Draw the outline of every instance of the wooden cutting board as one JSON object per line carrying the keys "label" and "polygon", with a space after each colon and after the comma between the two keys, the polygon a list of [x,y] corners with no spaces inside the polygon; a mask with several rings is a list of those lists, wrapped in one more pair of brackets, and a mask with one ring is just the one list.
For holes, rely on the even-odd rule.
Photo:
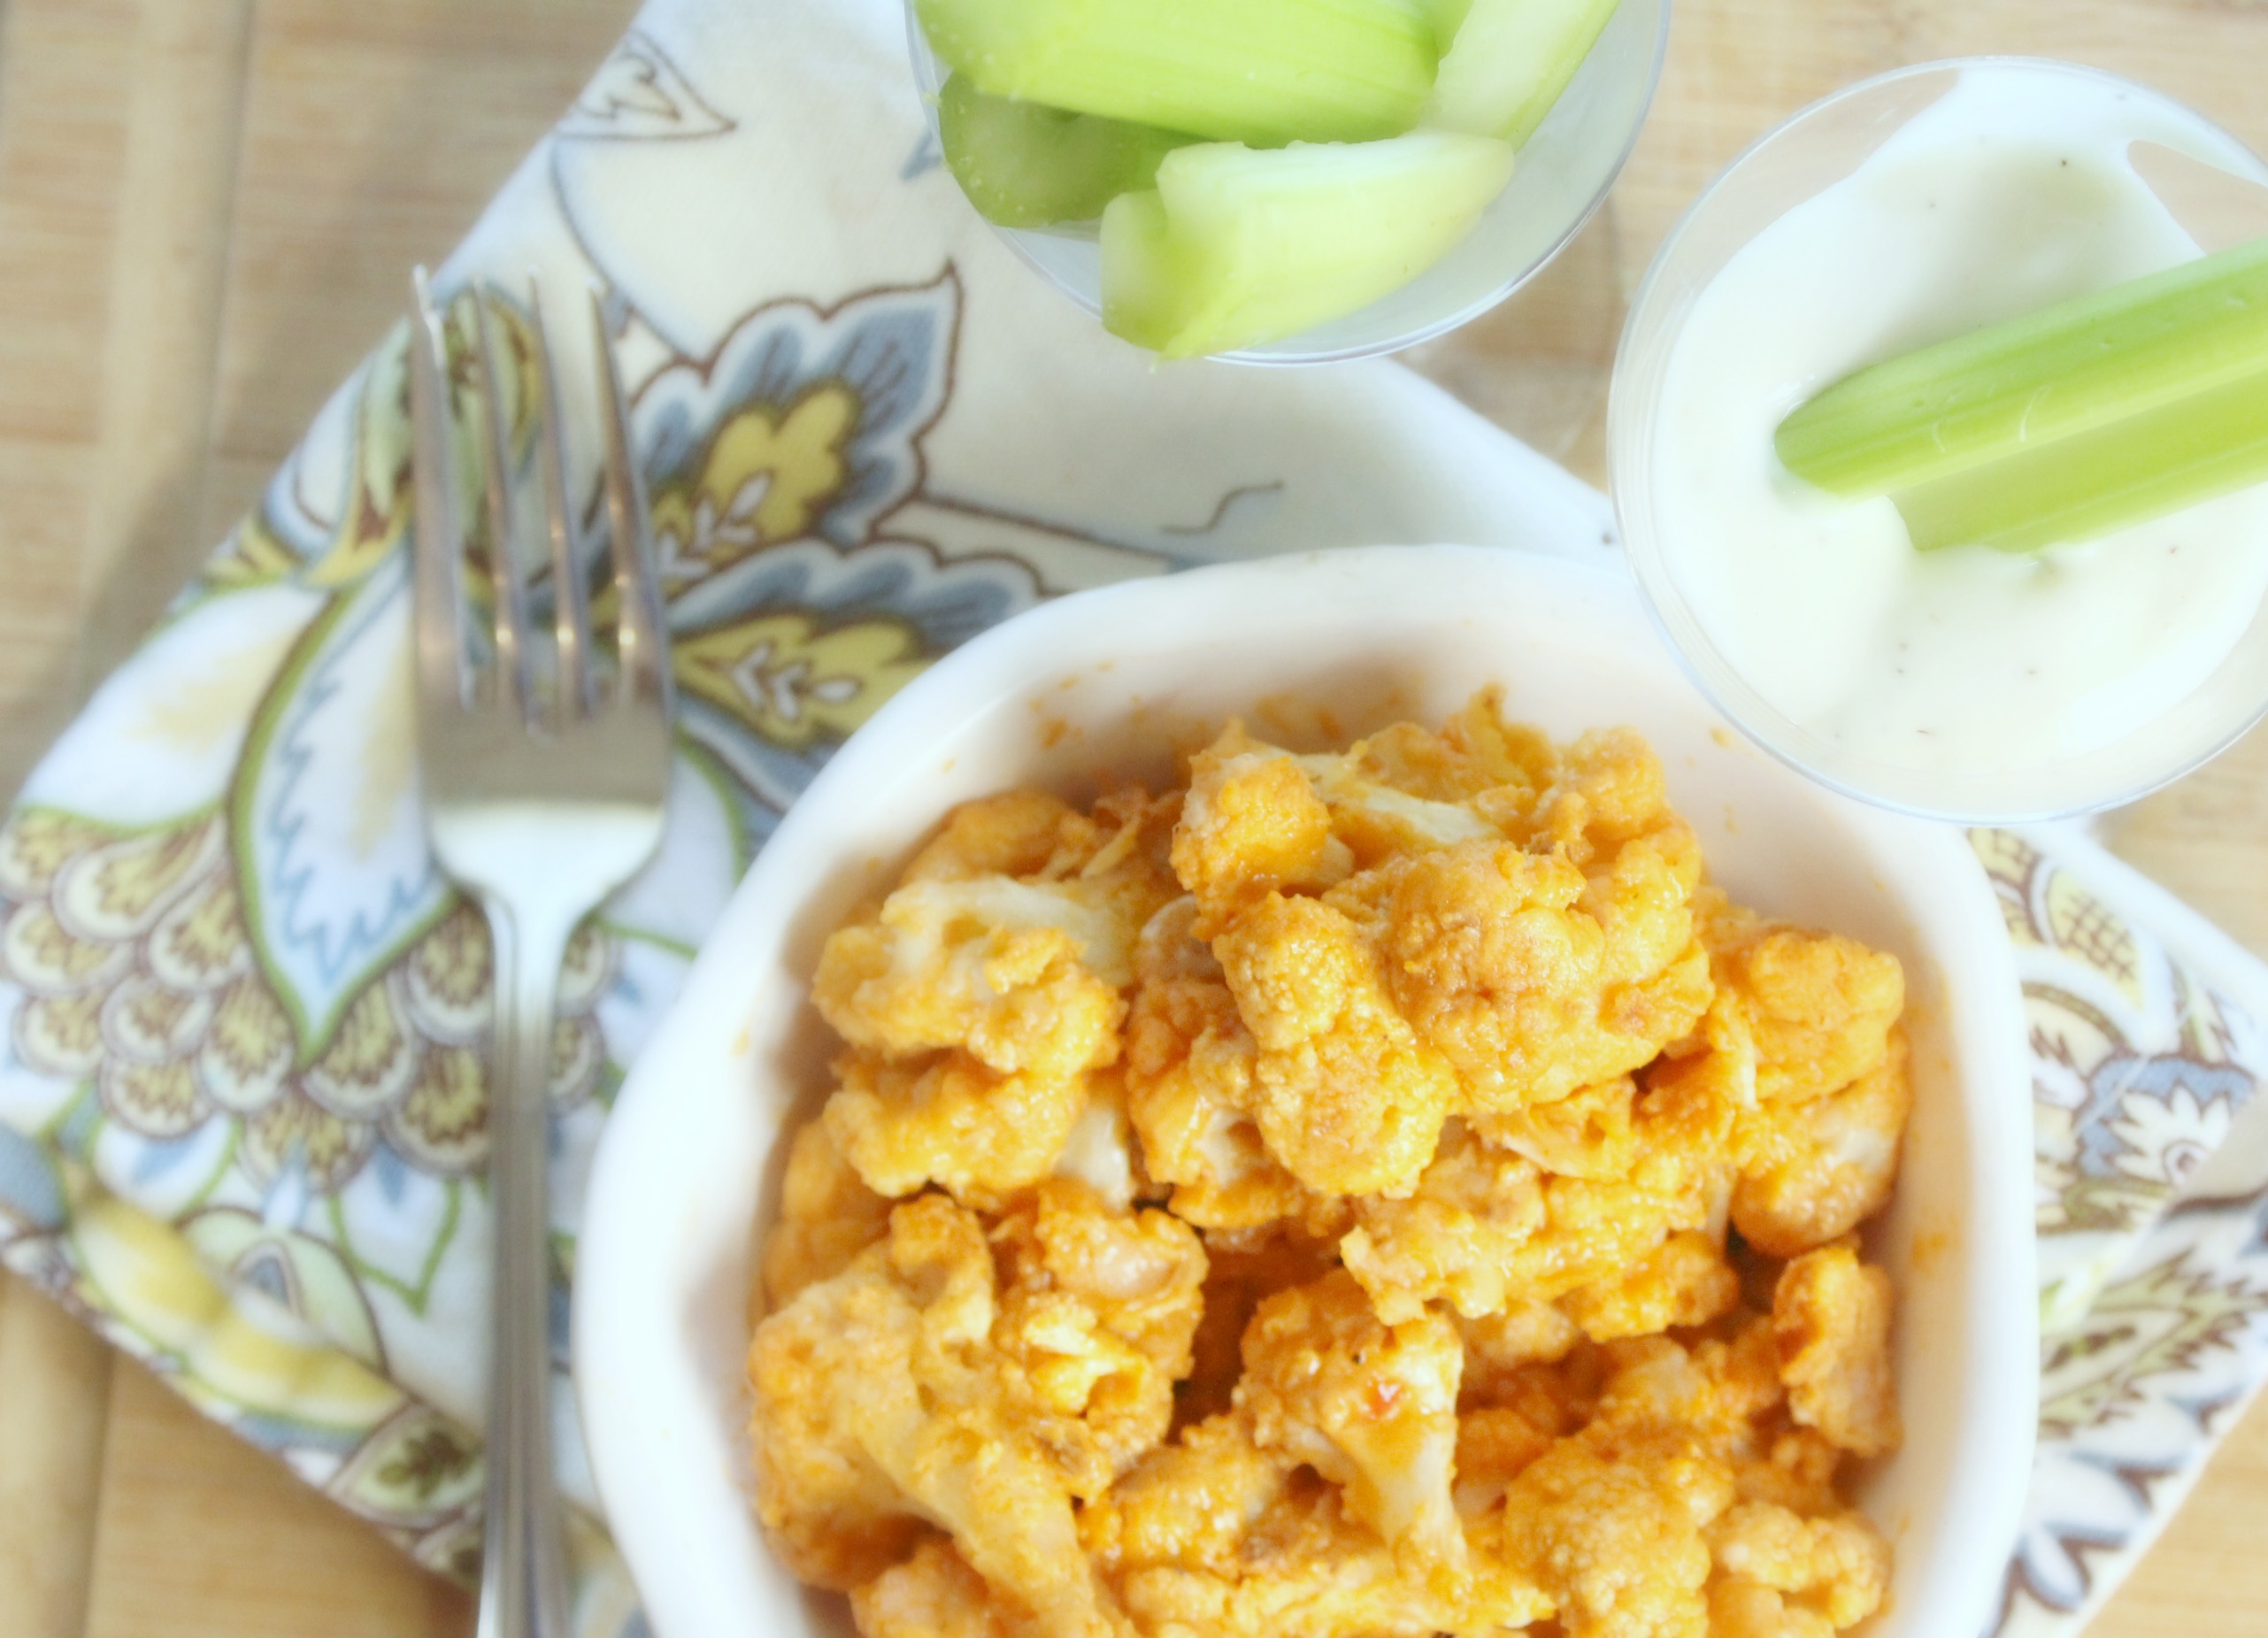
{"label": "wooden cutting board", "polygon": [[[630,19],[625,0],[0,0],[0,792],[4,792],[264,481],[338,380],[397,314],[404,267],[444,252]],[[0,1278],[0,1638],[350,1638],[470,1633],[470,1605],[86,1336],[27,1289]],[[1614,202],[1557,267],[1509,307],[1415,360],[1484,412],[1595,481],[1601,475],[1605,373],[1626,294],[1676,212],[1738,149],[1777,118],[1843,83],[1902,63],[1981,51],[2054,54],[2127,73],[2172,91],[2268,150],[2268,4],[2262,0],[1691,0],[1679,7],[1661,99]],[[2107,1638],[2251,1638],[2268,1604],[2268,1407],[2236,1429],[2180,1518],[2095,1630]],[[2110,823],[2118,850],[2268,954],[2268,736],[2256,734],[2218,764]]]}

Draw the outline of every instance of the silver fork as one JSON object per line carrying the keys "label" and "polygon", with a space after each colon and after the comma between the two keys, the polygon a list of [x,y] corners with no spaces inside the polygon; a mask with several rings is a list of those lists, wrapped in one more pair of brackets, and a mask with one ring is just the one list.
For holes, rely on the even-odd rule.
{"label": "silver fork", "polygon": [[504,404],[494,292],[477,292],[475,336],[492,611],[492,651],[480,665],[470,658],[465,544],[450,438],[447,336],[422,267],[413,274],[411,365],[415,494],[414,596],[420,766],[428,835],[442,868],[481,904],[491,929],[496,1002],[488,1118],[493,1235],[484,1556],[480,1638],[567,1638],[568,1610],[550,1426],[547,1094],[557,981],[568,940],[581,920],[651,857],[662,832],[670,762],[671,681],[644,496],[631,450],[624,396],[598,298],[593,295],[607,512],[618,617],[618,663],[611,681],[598,668],[574,539],[561,399],[538,296],[530,292],[538,475],[554,593],[553,666],[539,667],[517,543],[535,509],[517,499],[515,444]]}

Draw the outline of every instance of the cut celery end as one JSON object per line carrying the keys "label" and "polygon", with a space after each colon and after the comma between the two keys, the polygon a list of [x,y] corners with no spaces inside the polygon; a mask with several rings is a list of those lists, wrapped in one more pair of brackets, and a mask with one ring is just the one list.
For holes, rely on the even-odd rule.
{"label": "cut celery end", "polygon": [[939,96],[939,127],[946,164],[978,211],[998,226],[1023,228],[1095,220],[1116,195],[1149,188],[1165,155],[1195,139],[1097,116],[1079,114],[988,95],[957,74],[948,80]]}
{"label": "cut celery end", "polygon": [[1565,92],[1612,15],[1619,0],[1472,0],[1446,45],[1433,92],[1419,121],[1425,127],[1497,137],[1518,147],[1526,142]]}
{"label": "cut celery end", "polygon": [[1154,189],[1126,194],[1112,201],[1104,212],[1101,227],[1103,313],[1104,327],[1122,338],[1162,354],[1191,322],[1201,297],[1199,281],[1180,253],[1161,195]]}
{"label": "cut celery end", "polygon": [[2268,238],[1910,353],[1861,371],[1822,392],[1785,419],[1774,438],[1780,460],[1793,473],[1832,492],[1853,496],[1885,494],[1937,482],[1969,468],[1992,465],[2032,448],[2121,421],[2268,366]]}
{"label": "cut celery end", "polygon": [[1270,144],[1377,139],[1411,129],[1432,87],[1437,59],[1433,27],[1411,0],[917,0],[917,15],[931,48],[984,92],[1214,139]]}
{"label": "cut celery end", "polygon": [[2017,552],[2083,542],[2268,480],[2268,366],[2253,373],[2154,407],[2121,421],[2036,445],[1989,465],[1972,467],[1893,496],[1918,550],[1975,544]]}
{"label": "cut celery end", "polygon": [[1264,151],[1222,142],[1174,150],[1158,168],[1157,191],[1123,196],[1105,211],[1102,230],[1103,323],[1115,334],[1172,359],[1221,353],[1281,339],[1365,306],[1428,269],[1461,240],[1510,179],[1515,155],[1500,141],[1448,133],[1421,133],[1368,144],[1303,144]]}

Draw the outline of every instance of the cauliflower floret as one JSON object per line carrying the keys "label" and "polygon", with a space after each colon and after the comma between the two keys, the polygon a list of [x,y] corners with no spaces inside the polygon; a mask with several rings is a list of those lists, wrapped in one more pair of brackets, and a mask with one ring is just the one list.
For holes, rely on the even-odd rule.
{"label": "cauliflower floret", "polygon": [[1461,1519],[1478,1519],[1501,1503],[1511,1481],[1551,1448],[1565,1431],[1560,1419],[1547,1401],[1541,1417],[1526,1404],[1491,1405],[1472,1410],[1459,1415],[1452,1502]]}
{"label": "cauliflower floret", "polygon": [[1721,999],[1731,1006],[1756,1050],[1756,1096],[1760,1102],[1806,1101],[1841,1088],[1882,1066],[1888,1053],[1888,1035],[1903,1006],[1903,971],[1895,958],[1848,938],[1770,922],[1728,904],[1712,890],[1702,897],[1700,923]]}
{"label": "cauliflower floret", "polygon": [[[887,1255],[870,1253],[837,1278],[810,1287],[757,1329],[747,1369],[756,1407],[752,1424],[759,1516],[783,1562],[800,1580],[842,1591],[859,1585],[902,1557],[919,1532],[919,1520],[886,1463],[870,1452],[870,1445],[902,1441],[920,1418],[912,1366],[921,1318],[888,1269]],[[856,1396],[834,1390],[844,1380],[865,1380],[871,1391]]]}
{"label": "cauliflower floret", "polygon": [[1334,1233],[1311,1234],[1299,1219],[1288,1219],[1257,1233],[1211,1233],[1206,1235],[1209,1270],[1203,1293],[1203,1312],[1192,1343],[1192,1368],[1177,1388],[1176,1423],[1188,1426],[1227,1411],[1242,1370],[1241,1342],[1254,1314],[1267,1295],[1318,1280],[1338,1265]]}
{"label": "cauliflower floret", "polygon": [[1446,723],[1439,734],[1411,722],[1395,725],[1353,745],[1344,758],[1349,769],[1374,782],[1437,804],[1468,804],[1507,815],[1526,816],[1559,774],[1559,756],[1548,735],[1535,727],[1510,723],[1503,717],[1503,689],[1492,686],[1478,693]]}
{"label": "cauliflower floret", "polygon": [[1888,1204],[1895,1185],[1903,1131],[1913,1104],[1903,1030],[1892,1029],[1886,1061],[1843,1088],[1804,1103],[1786,1099],[1761,1105],[1741,1119],[1734,1140],[1741,1169],[1731,1202],[1732,1220],[1750,1245],[1772,1257],[1791,1257],[1839,1239]]}
{"label": "cauliflower floret", "polygon": [[1709,1003],[1707,957],[1692,936],[1689,899],[1701,874],[1698,848],[1683,823],[1668,815],[1658,830],[1625,841],[1588,873],[1564,847],[1536,854],[1511,842],[1472,842],[1393,858],[1327,894],[1326,901],[1353,914],[1375,937],[1388,988],[1419,1037],[1448,1057],[1473,1109],[1495,1112],[1555,1100],[1635,1070],[1690,1029]]}
{"label": "cauliflower floret", "polygon": [[1497,1313],[1457,1319],[1465,1353],[1460,1405],[1466,1408],[1510,1403],[1525,1383],[1529,1366],[1557,1365],[1585,1340],[1579,1327],[1554,1303],[1522,1300],[1511,1303]]}
{"label": "cauliflower floret", "polygon": [[1758,1423],[1773,1413],[1784,1400],[1770,1323],[1761,1316],[1749,1316],[1726,1337],[1709,1337],[1688,1350],[1669,1336],[1658,1335],[1624,1340],[1603,1350],[1607,1373],[1598,1390],[1593,1419],[1601,1426],[1678,1427],[1694,1435],[1711,1456],[1735,1467],[1758,1448]]}
{"label": "cauliflower floret", "polygon": [[1526,1570],[1554,1603],[1567,1638],[1706,1638],[1708,1616],[1703,1590],[1711,1565],[1703,1531],[1734,1499],[1730,1473],[1680,1429],[1607,1427],[1560,1441],[1513,1480],[1497,1524],[1505,1556]]}
{"label": "cauliflower floret", "polygon": [[1136,942],[1144,924],[1176,891],[1164,858],[1175,804],[1130,789],[1103,798],[1090,819],[1040,793],[1019,793],[958,809],[873,918],[842,928],[826,942],[814,983],[815,1003],[851,1048],[837,1065],[843,1085],[826,1111],[833,1138],[872,1188],[897,1196],[934,1182],[980,1202],[1035,1181],[1054,1167],[1088,1106],[1091,1078],[1116,1063]]}
{"label": "cauliflower floret", "polygon": [[1073,878],[1139,879],[1144,874],[1169,897],[1173,891],[1166,853],[1181,799],[1178,792],[1154,797],[1136,786],[1114,788],[1097,800],[1091,815],[1081,814],[1049,792],[1020,788],[957,806],[904,870],[900,885],[923,881],[956,881],[1003,875],[1029,881],[1057,881]]}
{"label": "cauliflower floret", "polygon": [[1222,1575],[1234,1573],[1242,1540],[1265,1511],[1281,1497],[1286,1480],[1297,1463],[1294,1457],[1255,1444],[1249,1417],[1229,1411],[1191,1424],[1172,1442],[1149,1451],[1126,1476],[1080,1517],[1082,1542],[1106,1574],[1113,1577],[1132,1566],[1172,1565]]}
{"label": "cauliflower floret", "polygon": [[1514,1255],[1545,1224],[1546,1211],[1541,1180],[1534,1165],[1516,1154],[1486,1146],[1459,1120],[1445,1124],[1436,1153],[1408,1200],[1367,1199],[1357,1203],[1357,1227],[1342,1241],[1342,1257],[1384,1321],[1399,1324],[1416,1318],[1432,1300],[1446,1300],[1468,1319],[1499,1311],[1511,1300]]}
{"label": "cauliflower floret", "polygon": [[1182,1638],[1426,1638],[1443,1631],[1478,1637],[1526,1626],[1549,1614],[1549,1605],[1527,1581],[1509,1573],[1468,1577],[1442,1567],[1422,1572],[1399,1561],[1375,1533],[1349,1514],[1338,1489],[1287,1454],[1258,1446],[1246,1415],[1232,1412],[1186,1428],[1176,1443],[1157,1450],[1080,1519],[1083,1539],[1140,1632]]}
{"label": "cauliflower floret", "polygon": [[1017,1367],[1041,1419],[1036,1431],[1064,1467],[1072,1494],[1091,1498],[1165,1437],[1172,1417],[1174,1382],[1190,1370],[1192,1339],[1201,1315],[1207,1257],[1193,1229],[1162,1211],[1115,1210],[1081,1183],[1050,1179],[1011,1208],[991,1233],[1003,1273],[1003,1291],[993,1341]]}
{"label": "cauliflower floret", "polygon": [[1298,1211],[1306,1192],[1268,1152],[1249,1109],[1257,1050],[1225,983],[1216,975],[1166,971],[1143,978],[1128,1016],[1124,1084],[1129,1119],[1141,1141],[1144,1167],[1152,1180],[1172,1186],[1172,1206],[1176,1214],[1203,1228],[1245,1228],[1267,1223]]}
{"label": "cauliflower floret", "polygon": [[1330,814],[1299,762],[1284,750],[1249,741],[1240,724],[1233,723],[1214,745],[1192,758],[1189,788],[1173,837],[1171,856],[1174,873],[1199,904],[1210,927],[1272,891],[1320,888],[1343,877],[1352,866],[1351,854],[1333,835]]}
{"label": "cauliflower floret", "polygon": [[1766,1588],[1781,1596],[1783,1614],[1798,1611],[1821,1617],[1831,1630],[1849,1627],[1873,1613],[1882,1602],[1889,1575],[1889,1549],[1878,1532],[1863,1516],[1840,1510],[1824,1517],[1805,1518],[1771,1503],[1746,1502],[1736,1504],[1711,1525],[1708,1536],[1715,1566],[1728,1579]]}
{"label": "cauliflower floret", "polygon": [[1749,1452],[1734,1464],[1741,1500],[1772,1502],[1807,1517],[1832,1511],[1838,1503],[1834,1482],[1844,1454],[1815,1429],[1779,1425],[1776,1418],[1772,1426],[1759,1427]]}
{"label": "cauliflower floret", "polygon": [[1774,1590],[1736,1578],[1714,1580],[1709,1590],[1709,1638],[1831,1638],[1835,1629],[1825,1618],[1800,1606],[1791,1606]]}
{"label": "cauliflower floret", "polygon": [[1514,1302],[1549,1302],[1627,1271],[1675,1232],[1707,1227],[1718,1221],[1732,1173],[1718,1151],[1731,1116],[1703,1098],[1681,1094],[1649,1096],[1638,1113],[1630,1170],[1620,1178],[1594,1179],[1543,1174],[1521,1156],[1490,1146],[1461,1122],[1446,1126],[1440,1151],[1410,1200],[1357,1202],[1358,1227],[1342,1244],[1345,1262],[1389,1320],[1426,1302],[1446,1299],[1466,1319],[1494,1312]]}
{"label": "cauliflower floret", "polygon": [[1115,1581],[1122,1603],[1139,1631],[1165,1638],[1199,1634],[1213,1638],[1427,1638],[1444,1626],[1437,1598],[1403,1572],[1393,1555],[1373,1534],[1345,1514],[1335,1489],[1306,1472],[1295,1472],[1282,1480],[1276,1495],[1234,1543],[1233,1557],[1217,1569],[1129,1558]]}
{"label": "cauliflower floret", "polygon": [[1535,1300],[1556,1300],[1582,1287],[1616,1277],[1654,1251],[1671,1234],[1721,1225],[1723,1203],[1731,1185],[1730,1167],[1721,1156],[1722,1133],[1730,1118],[1706,1102],[1651,1094],[1639,1108],[1635,1158],[1627,1175],[1610,1180],[1551,1176],[1543,1180],[1544,1225],[1518,1248],[1505,1273],[1508,1291]]}
{"label": "cauliflower floret", "polygon": [[937,1183],[970,1204],[988,1204],[1048,1175],[1062,1156],[1088,1101],[1089,1076],[1051,1078],[1028,1073],[1002,1075],[957,1052],[906,1064],[854,1050],[837,1059],[840,1086],[821,1111],[829,1136],[870,1188],[895,1199]]}
{"label": "cauliflower floret", "polygon": [[1434,799],[1380,780],[1366,764],[1367,742],[1344,756],[1303,757],[1299,762],[1314,781],[1317,793],[1328,808],[1334,833],[1358,865],[1367,867],[1398,852],[1423,850],[1472,840],[1502,841],[1503,833],[1462,801]]}
{"label": "cauliflower floret", "polygon": [[961,1049],[989,1069],[1060,1079],[1114,1060],[1122,1008],[1117,988],[1131,980],[1131,950],[1140,925],[1125,926],[1109,901],[1090,902],[1063,884],[1029,884],[1003,875],[950,881],[917,881],[890,894],[875,921],[845,927],[826,940],[814,981],[813,997],[823,1016],[851,1046],[899,1060],[942,1049]]}
{"label": "cauliflower floret", "polygon": [[1418,1041],[1383,988],[1374,955],[1345,916],[1319,901],[1272,894],[1240,915],[1213,942],[1239,1014],[1257,1046],[1249,1095],[1251,1110],[1269,1152],[1307,1188],[1351,1195],[1405,1191],[1417,1183],[1457,1095],[1456,1081],[1442,1057]]}
{"label": "cauliflower floret", "polygon": [[1841,1243],[1807,1253],[1787,1265],[1775,1288],[1772,1322],[1792,1413],[1797,1424],[1815,1427],[1837,1447],[1864,1457],[1882,1455],[1898,1447],[1903,1436],[1887,1342],[1895,1296],[1887,1273],[1861,1264],[1853,1247]]}
{"label": "cauliflower floret", "polygon": [[1053,1165],[1052,1175],[1083,1183],[1111,1205],[1124,1211],[1137,1199],[1157,1193],[1142,1165],[1127,1111],[1122,1074],[1107,1069],[1087,1077],[1085,1102]]}
{"label": "cauliflower floret", "polygon": [[923,1540],[910,1559],[888,1570],[850,1595],[854,1621],[862,1638],[1045,1638],[1042,1630],[1027,1616],[996,1599],[984,1580],[960,1557],[948,1540],[933,1534]]}
{"label": "cauliflower floret", "polygon": [[1602,1342],[1658,1333],[1675,1327],[1700,1326],[1731,1311],[1740,1303],[1740,1277],[1726,1261],[1719,1242],[1705,1233],[1688,1229],[1676,1234],[1617,1277],[1579,1288],[1562,1300],[1565,1311],[1592,1340]]}
{"label": "cauliflower floret", "polygon": [[1468,1118],[1472,1126],[1488,1142],[1527,1157],[1542,1170],[1557,1175],[1601,1180],[1620,1178],[1630,1171],[1636,1158],[1636,1135],[1633,1122],[1636,1085],[1628,1076],[1579,1089],[1560,1100],[1497,1112],[1477,1111]]}
{"label": "cauliflower floret", "polygon": [[934,1196],[894,1211],[888,1238],[862,1252],[842,1274],[805,1288],[757,1328],[747,1366],[756,1409],[752,1427],[761,1517],[799,1577],[840,1589],[859,1583],[901,1555],[914,1535],[915,1511],[897,1479],[926,1428],[917,1374],[930,1356],[946,1365],[952,1350],[977,1344],[989,1329],[993,1310],[992,1269],[975,1218]]}
{"label": "cauliflower floret", "polygon": [[871,1190],[842,1156],[822,1119],[806,1121],[793,1139],[783,1180],[780,1215],[765,1242],[761,1263],[769,1305],[778,1308],[807,1286],[839,1274],[864,1249],[886,1236],[892,1202]]}
{"label": "cauliflower floret", "polygon": [[906,1552],[918,1518],[949,1528],[962,1556],[991,1586],[1053,1632],[1104,1635],[1110,1629],[1091,1568],[1079,1550],[1073,1510],[1057,1464],[1034,1434],[1003,1359],[988,1341],[997,1309],[993,1263],[978,1219],[941,1196],[926,1196],[893,1211],[888,1239],[864,1251],[842,1275],[811,1287],[757,1327],[749,1357],[760,1516],[797,1574],[824,1586],[848,1588],[870,1579]]}
{"label": "cauliflower floret", "polygon": [[933,838],[917,854],[903,873],[903,881],[960,881],[991,876],[1035,878],[1091,848],[1091,823],[1059,798],[1040,790],[1019,789],[966,803],[953,810]]}
{"label": "cauliflower floret", "polygon": [[1264,1300],[1245,1334],[1237,1404],[1251,1417],[1257,1443],[1286,1451],[1345,1488],[1348,1509],[1388,1542],[1431,1560],[1455,1561],[1463,1550],[1449,1493],[1457,1434],[1456,1411],[1463,1344],[1451,1323],[1433,1313],[1389,1328],[1376,1319],[1360,1287],[1342,1271]]}

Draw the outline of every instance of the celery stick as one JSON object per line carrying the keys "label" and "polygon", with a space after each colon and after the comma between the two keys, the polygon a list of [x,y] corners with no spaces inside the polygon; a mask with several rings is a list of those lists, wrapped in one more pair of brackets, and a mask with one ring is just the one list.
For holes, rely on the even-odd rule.
{"label": "celery stick", "polygon": [[2013,551],[2083,541],[2268,480],[2268,366],[2150,408],[2127,419],[2030,447],[1991,465],[1969,467],[1894,496],[1916,548],[1926,550],[1959,544],[1986,545]]}
{"label": "celery stick", "polygon": [[1419,121],[1423,127],[1497,137],[1518,146],[1526,142],[1562,96],[1615,11],[1618,0],[1472,0],[1442,56],[1434,91]]}
{"label": "celery stick", "polygon": [[1158,167],[1157,190],[1121,196],[1105,211],[1102,230],[1104,324],[1114,333],[1170,358],[1199,357],[1277,340],[1364,306],[1424,272],[1460,241],[1508,181],[1515,158],[1510,146],[1495,140],[1447,133],[1421,133],[1366,144],[1303,144],[1263,151],[1226,142],[1177,149]]}
{"label": "celery stick", "polygon": [[2005,458],[2026,449],[2117,422],[2268,366],[2268,238],[1872,365],[1826,390],[1786,419],[1774,439],[1780,458],[1792,473],[1834,493],[1860,496],[1907,489]]}
{"label": "celery stick", "polygon": [[1123,192],[1150,188],[1164,155],[1195,139],[1149,127],[988,96],[957,74],[949,79],[939,96],[939,125],[946,163],[973,204],[989,221],[1008,227],[1031,227],[1096,219],[1111,198]]}
{"label": "celery stick", "polygon": [[1438,50],[1444,54],[1473,6],[1474,0],[1413,0],[1416,6],[1425,16],[1433,30]]}
{"label": "celery stick", "polygon": [[1430,89],[1437,60],[1433,27],[1411,0],[916,0],[919,20],[935,54],[986,92],[1210,138],[1274,145],[1296,141],[1358,141],[1393,135],[1412,127]]}

